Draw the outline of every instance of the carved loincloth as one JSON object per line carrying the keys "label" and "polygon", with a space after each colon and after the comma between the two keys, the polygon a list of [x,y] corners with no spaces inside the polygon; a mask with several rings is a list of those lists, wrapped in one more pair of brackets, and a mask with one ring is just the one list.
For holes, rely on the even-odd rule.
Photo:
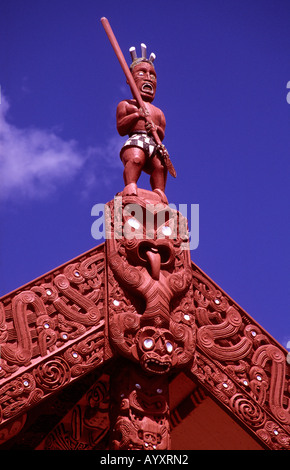
{"label": "carved loincloth", "polygon": [[154,139],[145,132],[135,132],[135,133],[131,135],[127,141],[126,141],[121,150],[121,154],[122,154],[122,150],[127,147],[138,147],[144,150],[145,154],[149,157],[153,157],[156,153],[157,145]]}

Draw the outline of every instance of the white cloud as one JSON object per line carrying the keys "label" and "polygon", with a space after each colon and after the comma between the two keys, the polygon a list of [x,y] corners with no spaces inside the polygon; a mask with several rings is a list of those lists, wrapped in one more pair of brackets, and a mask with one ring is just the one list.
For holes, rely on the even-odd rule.
{"label": "white cloud", "polygon": [[124,138],[121,138],[116,132],[114,136],[108,138],[104,145],[99,146],[89,147],[87,151],[87,158],[85,171],[83,173],[81,187],[82,187],[81,192],[82,197],[86,197],[95,188],[99,188],[100,184],[107,187],[114,186],[115,179],[117,179],[123,172],[123,165],[119,157],[120,150],[124,142]]}
{"label": "white cloud", "polygon": [[102,184],[110,184],[112,174],[122,165],[118,157],[121,144],[118,136],[111,137],[104,146],[91,147],[82,151],[75,140],[64,141],[52,131],[34,128],[20,129],[8,122],[7,115],[9,108],[9,101],[2,95],[0,107],[0,199],[5,200],[35,199],[41,197],[46,197],[62,185],[66,184],[78,176],[78,183],[83,186],[82,193],[87,194],[96,182],[102,178]]}

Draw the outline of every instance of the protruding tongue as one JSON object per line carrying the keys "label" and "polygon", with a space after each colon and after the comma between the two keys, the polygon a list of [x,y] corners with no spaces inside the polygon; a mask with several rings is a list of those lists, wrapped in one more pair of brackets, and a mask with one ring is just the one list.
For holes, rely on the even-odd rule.
{"label": "protruding tongue", "polygon": [[153,247],[151,247],[146,251],[146,255],[148,260],[150,264],[151,272],[151,277],[156,280],[160,279],[159,278],[160,269],[161,261],[161,257],[157,249]]}

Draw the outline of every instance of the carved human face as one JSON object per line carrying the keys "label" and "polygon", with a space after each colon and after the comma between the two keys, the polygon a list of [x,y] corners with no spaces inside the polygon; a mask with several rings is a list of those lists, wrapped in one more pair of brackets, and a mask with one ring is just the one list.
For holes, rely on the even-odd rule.
{"label": "carved human face", "polygon": [[144,449],[147,450],[153,450],[157,449],[157,445],[161,442],[161,435],[149,429],[150,430],[139,431],[139,437],[144,443]]}
{"label": "carved human face", "polygon": [[118,208],[110,204],[114,211],[110,216],[110,221],[107,225],[107,230],[115,230],[119,223],[124,233],[118,232],[118,239],[111,231],[107,241],[107,252],[109,267],[112,272],[110,279],[110,298],[109,309],[110,339],[115,349],[123,355],[139,363],[146,372],[153,375],[166,374],[173,368],[182,367],[192,359],[195,345],[194,315],[191,285],[192,275],[189,252],[181,248],[182,240],[179,225],[181,214],[163,204],[146,191],[147,199],[127,196],[122,198],[122,205]]}
{"label": "carved human face", "polygon": [[150,373],[161,374],[168,372],[177,361],[177,357],[175,356],[174,347],[176,347],[173,336],[168,330],[151,327],[145,327],[138,331],[136,336],[139,360],[143,369]]}
{"label": "carved human face", "polygon": [[132,73],[134,80],[140,92],[141,96],[143,100],[148,102],[152,102],[155,96],[156,90],[157,80],[156,73],[154,67],[150,63],[146,62],[141,62],[133,68]]}

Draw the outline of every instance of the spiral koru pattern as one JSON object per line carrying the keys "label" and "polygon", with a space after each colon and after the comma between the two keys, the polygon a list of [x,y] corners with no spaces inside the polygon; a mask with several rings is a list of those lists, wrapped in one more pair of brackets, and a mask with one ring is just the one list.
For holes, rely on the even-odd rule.
{"label": "spiral koru pattern", "polygon": [[37,383],[39,387],[45,390],[49,391],[56,390],[64,386],[70,381],[71,377],[70,367],[66,361],[59,357],[56,357],[38,366],[34,372],[34,376]]}
{"label": "spiral koru pattern", "polygon": [[246,398],[241,394],[235,394],[230,401],[230,406],[242,420],[248,424],[252,427],[260,427],[264,423],[266,418],[265,414],[262,409],[258,405],[258,404],[253,402]]}

